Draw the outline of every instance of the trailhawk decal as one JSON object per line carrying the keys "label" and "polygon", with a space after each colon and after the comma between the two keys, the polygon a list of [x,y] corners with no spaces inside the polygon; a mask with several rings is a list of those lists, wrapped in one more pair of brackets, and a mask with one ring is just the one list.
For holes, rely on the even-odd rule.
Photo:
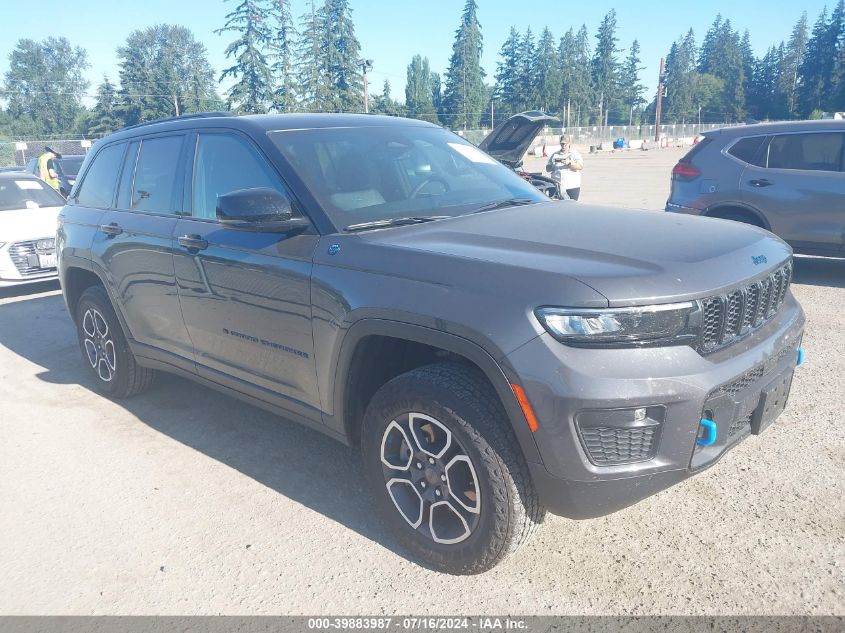
{"label": "trailhawk decal", "polygon": [[223,328],[224,334],[257,344],[276,350],[285,352],[307,359],[309,358],[309,353],[278,343],[250,335]]}

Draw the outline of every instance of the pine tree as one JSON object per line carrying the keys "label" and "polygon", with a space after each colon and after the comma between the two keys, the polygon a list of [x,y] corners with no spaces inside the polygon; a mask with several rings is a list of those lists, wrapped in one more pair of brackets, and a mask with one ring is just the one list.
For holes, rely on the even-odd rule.
{"label": "pine tree", "polygon": [[405,103],[407,116],[433,122],[437,121],[436,111],[434,107],[432,77],[428,57],[424,58],[420,55],[415,55],[407,68],[407,77],[405,93]]}
{"label": "pine tree", "polygon": [[591,110],[593,97],[591,70],[589,36],[585,25],[582,26],[576,35],[571,28],[561,39],[559,47],[559,57],[561,65],[561,77],[562,83],[560,108],[563,113],[564,126],[572,125],[579,126],[588,122],[588,114]]}
{"label": "pine tree", "polygon": [[800,72],[806,52],[808,40],[808,18],[805,10],[794,27],[789,40],[786,46],[781,69],[779,73],[779,92],[785,96],[787,115],[791,117],[798,116],[798,97]]}
{"label": "pine tree", "polygon": [[108,76],[104,76],[103,81],[98,87],[95,106],[89,116],[87,134],[96,137],[105,136],[123,127],[124,123],[118,113],[117,87],[109,80]]}
{"label": "pine tree", "polygon": [[835,57],[831,57],[836,51],[831,47],[830,36],[830,24],[826,7],[822,12],[813,28],[812,33],[808,41],[805,55],[799,68],[800,81],[799,90],[799,111],[805,116],[810,115],[813,111],[822,109],[830,83]]}
{"label": "pine tree", "polygon": [[291,0],[273,0],[272,8],[273,26],[273,36],[271,41],[272,61],[271,69],[274,82],[273,109],[280,112],[292,112],[296,106],[294,67],[294,49],[296,42],[296,34],[291,15]]}
{"label": "pine tree", "polygon": [[617,57],[618,53],[616,31],[617,25],[615,9],[611,9],[609,13],[605,15],[599,27],[596,37],[597,43],[591,66],[594,91],[598,98],[598,116],[597,120],[600,125],[607,125],[610,107],[619,96],[619,63]]}
{"label": "pine tree", "polygon": [[477,17],[478,6],[476,0],[466,0],[459,27],[457,30],[445,83],[444,103],[450,127],[474,128],[478,126],[484,105],[485,91],[483,80],[484,72],[481,66],[481,57],[483,46],[481,27]]}
{"label": "pine tree", "polygon": [[664,122],[683,123],[696,117],[699,105],[695,100],[696,79],[695,75],[696,53],[696,46],[693,32],[691,28],[684,38],[677,41],[673,44],[666,59],[666,95],[663,105],[664,113],[663,118]]}
{"label": "pine tree", "polygon": [[532,92],[535,96],[535,106],[546,112],[550,112],[556,110],[560,101],[560,96],[562,84],[560,65],[554,37],[547,26],[542,32],[535,53],[533,64],[534,71]]}
{"label": "pine tree", "polygon": [[439,122],[444,125],[447,125],[442,114],[443,112],[443,106],[442,83],[439,73],[435,73],[431,73],[432,97],[432,103]]}
{"label": "pine tree", "polygon": [[403,106],[392,98],[391,93],[391,87],[388,79],[385,79],[381,95],[374,95],[372,99],[373,104],[371,108],[372,112],[385,115],[394,116],[408,116]]}
{"label": "pine tree", "polygon": [[500,51],[501,61],[497,63],[497,68],[495,76],[495,94],[502,116],[512,115],[518,111],[520,100],[518,79],[519,75],[520,50],[521,40],[519,33],[515,27],[511,27],[509,34]]}
{"label": "pine tree", "polygon": [[533,109],[536,98],[534,92],[534,73],[535,49],[533,33],[529,26],[520,42],[518,59],[519,61],[518,65],[519,71],[517,84],[519,97],[519,111],[523,111]]}
{"label": "pine tree", "polygon": [[265,0],[240,0],[240,4],[226,16],[226,24],[213,32],[217,34],[236,32],[239,36],[226,47],[225,52],[226,58],[235,57],[234,64],[222,72],[220,82],[230,77],[236,80],[227,93],[230,106],[238,111],[248,113],[265,113],[273,101],[272,74],[265,53],[273,38],[269,25],[270,10]]}
{"label": "pine tree", "polygon": [[741,39],[738,33],[733,30],[730,20],[723,20],[719,14],[705,37],[699,56],[699,73],[710,74],[721,80],[724,85],[721,102],[717,107],[722,111],[724,120],[731,121],[741,120],[745,115],[745,73]]}
{"label": "pine tree", "polygon": [[315,5],[315,0],[310,0],[309,10],[300,17],[299,39],[297,43],[297,62],[294,67],[297,76],[298,86],[297,92],[300,105],[306,112],[318,112],[323,111],[326,105],[326,97],[328,89],[323,71],[321,49],[322,29]]}
{"label": "pine tree", "polygon": [[318,14],[321,31],[321,41],[322,69],[327,89],[326,109],[335,112],[363,112],[363,82],[358,66],[360,51],[360,45],[356,37],[348,0],[326,0]]}
{"label": "pine tree", "polygon": [[632,44],[627,57],[623,64],[621,72],[621,88],[623,101],[629,110],[628,117],[628,125],[632,125],[634,120],[634,113],[645,101],[643,95],[645,88],[640,82],[640,73],[642,69],[640,55],[640,45],[636,38]]}

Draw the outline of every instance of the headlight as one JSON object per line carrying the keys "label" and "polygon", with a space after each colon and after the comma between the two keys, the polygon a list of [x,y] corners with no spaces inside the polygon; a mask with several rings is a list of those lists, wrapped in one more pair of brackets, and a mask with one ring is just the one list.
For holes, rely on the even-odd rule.
{"label": "headlight", "polygon": [[540,307],[534,312],[544,328],[558,340],[569,345],[587,347],[632,347],[636,346],[689,344],[698,338],[701,325],[701,312],[697,302],[679,303],[627,308],[593,309],[576,309],[552,307]]}

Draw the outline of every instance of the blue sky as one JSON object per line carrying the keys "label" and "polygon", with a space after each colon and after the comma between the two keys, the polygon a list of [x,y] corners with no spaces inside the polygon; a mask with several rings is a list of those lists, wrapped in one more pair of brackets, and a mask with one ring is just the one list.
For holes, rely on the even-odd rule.
{"label": "blue sky", "polygon": [[[530,26],[537,35],[547,24],[557,39],[569,28],[586,24],[592,38],[602,17],[612,8],[617,9],[619,46],[626,49],[634,38],[640,40],[644,69],[641,79],[651,93],[655,88],[659,58],[667,53],[672,42],[692,27],[699,43],[718,12],[731,19],[735,29],[749,29],[755,53],[762,55],[768,46],[787,39],[802,11],[807,10],[811,28],[825,3],[821,0],[805,0],[800,3],[775,0],[689,2],[681,0],[673,2],[646,0],[635,2],[526,2],[518,0],[478,0],[484,40],[483,65],[492,83],[499,51],[512,24],[521,31]],[[237,0],[151,0],[120,2],[100,0],[80,0],[42,3],[41,8],[18,0],[0,0],[0,76],[8,69],[8,55],[19,38],[41,39],[51,35],[64,36],[87,50],[91,67],[87,73],[92,93],[104,73],[117,80],[116,50],[132,30],[163,22],[186,25],[207,48],[212,66],[218,74],[227,64],[223,51],[232,34],[216,35],[212,32],[224,24],[224,15],[236,5]],[[445,72],[464,0],[350,0],[363,55],[374,60],[371,83],[378,93],[385,79],[390,81],[394,98],[404,99],[405,72],[414,53],[429,57],[433,71]],[[307,0],[292,0],[295,18],[305,12]]]}

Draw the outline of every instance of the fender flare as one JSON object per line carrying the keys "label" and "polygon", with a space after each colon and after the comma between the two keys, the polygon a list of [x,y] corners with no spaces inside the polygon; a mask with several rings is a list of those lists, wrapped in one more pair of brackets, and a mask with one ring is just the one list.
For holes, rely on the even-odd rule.
{"label": "fender flare", "polygon": [[351,445],[352,435],[345,419],[346,395],[346,381],[355,351],[363,338],[374,335],[408,340],[449,351],[468,360],[478,367],[494,387],[504,408],[526,460],[531,463],[542,464],[536,441],[528,426],[518,402],[510,386],[516,379],[515,373],[504,359],[498,361],[486,350],[475,342],[457,335],[420,325],[380,318],[363,318],[350,326],[342,340],[336,361],[332,386],[332,399],[334,415],[324,415],[324,421],[335,431],[343,434]]}
{"label": "fender flare", "polygon": [[755,207],[745,202],[733,201],[727,202],[720,202],[712,206],[706,208],[702,214],[707,217],[715,217],[714,214],[720,211],[733,208],[747,212],[757,218],[765,229],[771,231],[771,225],[763,214]]}

